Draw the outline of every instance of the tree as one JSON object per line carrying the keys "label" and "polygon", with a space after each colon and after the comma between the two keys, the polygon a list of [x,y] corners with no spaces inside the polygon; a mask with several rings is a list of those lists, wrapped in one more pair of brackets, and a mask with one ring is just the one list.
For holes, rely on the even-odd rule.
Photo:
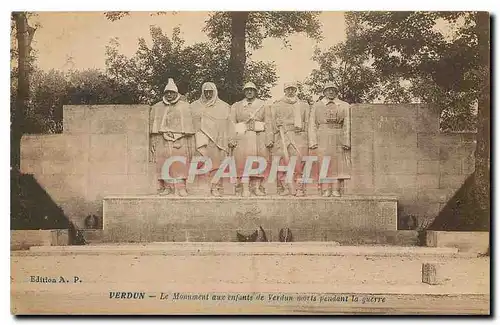
{"label": "tree", "polygon": [[213,41],[230,50],[230,54],[229,63],[227,69],[227,81],[228,101],[232,103],[242,98],[241,88],[245,77],[244,72],[247,58],[251,55],[249,50],[254,50],[260,48],[264,39],[268,37],[283,38],[286,46],[288,44],[286,38],[294,33],[304,33],[309,37],[319,40],[321,37],[321,25],[318,19],[319,12],[281,12],[277,11],[255,12],[250,12],[241,11],[237,12],[219,12],[213,13],[207,21],[204,30]]}
{"label": "tree", "polygon": [[476,31],[478,36],[478,44],[479,50],[478,61],[478,67],[475,72],[477,76],[476,79],[479,84],[478,91],[478,121],[475,157],[474,190],[474,202],[476,207],[477,225],[478,229],[489,229],[490,221],[490,140],[491,135],[490,124],[490,111],[491,109],[490,102],[490,18],[488,12],[480,12],[475,18]]}
{"label": "tree", "polygon": [[[402,89],[402,93],[414,100],[433,104],[446,119],[442,125],[449,130],[470,130],[477,127],[476,163],[473,196],[475,211],[464,217],[476,220],[477,228],[485,229],[489,224],[489,192],[490,131],[489,34],[489,17],[487,13],[467,12],[356,12],[346,14],[347,22],[357,26],[356,32],[348,36],[350,51],[355,55],[362,53],[369,55],[372,66],[379,75],[381,82],[398,79],[407,81],[408,87]],[[477,106],[477,117],[474,112]]]}
{"label": "tree", "polygon": [[[135,54],[129,58],[119,53],[119,43],[115,40],[111,42],[106,51],[106,63],[108,75],[114,80],[118,80],[131,89],[136,89],[138,101],[142,103],[152,104],[161,100],[164,86],[169,78],[174,78],[180,93],[184,94],[190,102],[200,97],[202,84],[207,81],[212,81],[218,86],[220,99],[228,100],[226,71],[228,66],[229,56],[225,49],[212,43],[197,43],[190,46],[184,46],[184,41],[180,37],[180,29],[176,28],[170,37],[163,33],[159,27],[152,26],[150,30],[152,42],[149,46],[144,38],[138,39],[138,49]],[[270,97],[270,88],[276,83],[276,72],[274,64],[255,61],[248,61],[245,68],[244,76],[252,80],[259,87],[260,95],[265,98]]]}
{"label": "tree", "polygon": [[383,90],[387,96],[387,83],[397,87],[404,83],[407,87],[394,88],[401,99],[422,102],[433,103],[435,107],[442,111],[444,119],[443,128],[453,131],[474,129],[476,117],[474,112],[478,97],[477,92],[479,83],[475,72],[478,68],[478,36],[475,26],[476,13],[470,12],[355,12],[346,14],[347,25],[356,25],[356,32],[348,34],[349,50],[355,55],[362,53],[368,54],[370,62],[379,75]]}
{"label": "tree", "polygon": [[379,80],[377,73],[371,67],[366,64],[367,56],[354,56],[350,54],[345,44],[340,44],[330,48],[324,52],[316,48],[313,58],[318,64],[319,68],[313,70],[305,83],[310,89],[310,92],[321,96],[323,90],[323,86],[328,82],[332,82],[337,86],[339,93],[339,98],[349,103],[371,102],[379,96],[381,90],[378,86]]}
{"label": "tree", "polygon": [[30,76],[32,59],[32,51],[31,44],[36,28],[29,25],[28,21],[29,13],[23,12],[13,12],[11,18],[14,22],[17,44],[17,53],[10,53],[13,55],[17,54],[17,85],[14,86],[17,92],[15,102],[11,101],[11,167],[18,170],[20,166],[20,143],[22,135],[24,131],[25,117],[25,113],[29,103]]}
{"label": "tree", "polygon": [[29,104],[26,111],[25,122],[25,133],[43,134],[58,133],[62,132],[63,108],[64,105],[92,104],[93,105],[104,104],[133,104],[139,101],[135,88],[131,88],[111,78],[103,71],[96,69],[80,70],[71,70],[65,73],[57,70],[43,71],[35,69],[32,74],[32,79],[30,85]]}
{"label": "tree", "polygon": [[[250,52],[247,47],[247,42],[250,49],[257,49],[261,47],[264,39],[268,37],[283,38],[286,46],[288,44],[286,38],[293,33],[304,33],[308,36],[317,40],[321,39],[320,23],[318,19],[319,12],[280,12],[276,11],[264,12],[253,12],[239,11],[237,12],[218,12],[212,13],[207,21],[204,30],[213,41],[212,45],[225,52],[229,51],[229,57],[225,71],[223,82],[218,84],[224,90],[223,99],[231,104],[241,99],[243,95],[241,89],[245,80],[251,77],[246,69],[255,65],[255,63],[247,64],[247,60],[250,56]],[[115,21],[129,15],[129,12],[117,12],[105,12],[105,17],[111,21]],[[271,65],[267,64],[266,69],[272,69]],[[160,12],[156,14],[163,14],[166,12]],[[252,79],[255,84],[259,82]]]}

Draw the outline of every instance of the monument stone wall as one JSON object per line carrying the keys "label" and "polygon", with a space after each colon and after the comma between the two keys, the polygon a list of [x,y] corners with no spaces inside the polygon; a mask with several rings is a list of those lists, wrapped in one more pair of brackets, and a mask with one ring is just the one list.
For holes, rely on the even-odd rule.
{"label": "monument stone wall", "polygon": [[[21,172],[33,174],[38,181],[77,226],[83,226],[83,219],[90,214],[102,215],[103,198],[107,196],[126,195],[145,195],[155,193],[155,168],[148,160],[149,152],[148,127],[149,105],[102,105],[96,106],[72,105],[64,107],[63,133],[51,135],[24,135],[21,145]],[[347,183],[346,195],[371,195],[396,196],[398,200],[398,217],[410,215],[436,216],[447,201],[474,170],[475,133],[448,134],[440,132],[438,115],[428,105],[412,104],[352,104],[352,178]],[[192,186],[192,193],[202,194],[205,190],[197,184]],[[269,184],[271,192],[274,184]]]}

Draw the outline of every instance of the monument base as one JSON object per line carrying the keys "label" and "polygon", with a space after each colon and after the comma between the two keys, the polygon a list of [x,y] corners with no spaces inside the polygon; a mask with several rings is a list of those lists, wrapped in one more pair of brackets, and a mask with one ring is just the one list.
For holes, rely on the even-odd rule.
{"label": "monument base", "polygon": [[103,222],[104,242],[156,242],[160,241],[185,242],[216,242],[237,241],[236,232],[249,235],[259,227],[264,228],[268,241],[278,241],[279,229],[288,228],[292,231],[293,241],[325,241],[336,240],[329,235],[340,231],[363,232],[380,232],[397,230],[397,201],[395,197],[368,196],[349,196],[337,198],[306,197],[302,198],[288,197],[258,197],[252,198],[230,197],[213,198],[199,197],[126,196],[105,198],[103,204]]}

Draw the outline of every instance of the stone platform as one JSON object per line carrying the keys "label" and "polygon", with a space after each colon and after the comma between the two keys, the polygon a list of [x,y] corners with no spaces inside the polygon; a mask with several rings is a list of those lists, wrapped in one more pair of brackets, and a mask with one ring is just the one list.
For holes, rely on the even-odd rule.
{"label": "stone platform", "polygon": [[342,231],[376,232],[397,230],[397,201],[395,197],[370,196],[349,196],[338,198],[307,197],[301,198],[266,197],[262,198],[223,197],[219,198],[193,197],[131,196],[105,197],[103,204],[103,229],[105,242],[153,242],[158,241],[177,242],[209,242],[236,241],[236,231],[249,235],[261,225],[265,230],[269,241],[278,241],[279,229],[288,227],[292,232],[294,241],[324,241],[333,240],[327,234]]}

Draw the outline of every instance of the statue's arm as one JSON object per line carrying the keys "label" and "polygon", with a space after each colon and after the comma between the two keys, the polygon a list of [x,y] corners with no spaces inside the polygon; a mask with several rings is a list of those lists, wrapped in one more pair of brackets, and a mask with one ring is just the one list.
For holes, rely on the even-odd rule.
{"label": "statue's arm", "polygon": [[232,104],[234,105],[229,105],[228,109],[227,126],[227,132],[228,144],[229,148],[233,148],[236,147],[237,143],[236,132],[235,128],[236,120],[236,103]]}
{"label": "statue's arm", "polygon": [[149,154],[148,152],[150,162],[154,162],[156,161],[155,156],[156,158],[156,144],[157,136],[158,134],[153,133],[153,127],[155,115],[155,110],[154,106],[150,108],[149,117],[149,132],[148,130],[149,136]]}
{"label": "statue's arm", "polygon": [[345,106],[345,111],[344,130],[344,145],[349,148],[351,147],[351,105],[350,105],[346,103]]}
{"label": "statue's arm", "polygon": [[266,102],[264,105],[263,109],[265,128],[265,141],[266,145],[268,148],[273,146],[275,141],[274,136],[274,129],[272,112],[272,108],[270,104]]}
{"label": "statue's arm", "polygon": [[317,122],[316,113],[316,105],[313,104],[308,115],[309,115],[308,120],[307,126],[308,128],[308,132],[309,148],[312,149],[316,149],[318,144],[317,141],[317,125],[316,120]]}

